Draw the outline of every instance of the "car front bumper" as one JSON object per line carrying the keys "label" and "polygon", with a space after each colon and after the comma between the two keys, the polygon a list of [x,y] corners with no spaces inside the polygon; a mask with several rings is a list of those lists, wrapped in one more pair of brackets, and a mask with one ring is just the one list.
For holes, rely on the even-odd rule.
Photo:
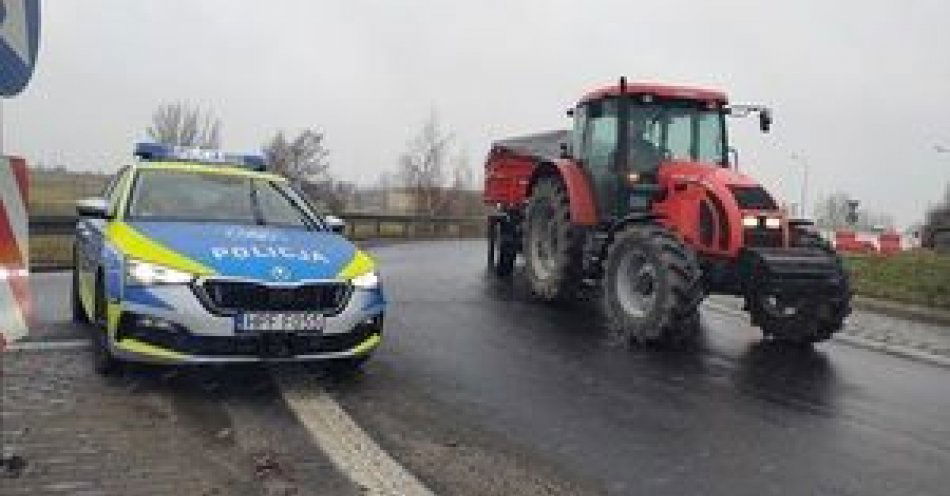
{"label": "car front bumper", "polygon": [[244,333],[236,331],[235,316],[215,314],[206,307],[189,286],[181,285],[147,287],[126,287],[120,301],[109,304],[109,319],[110,349],[115,357],[128,361],[167,364],[180,364],[320,361],[358,357],[370,354],[381,342],[385,304],[381,289],[353,289],[344,308],[332,315],[327,315],[323,332]]}

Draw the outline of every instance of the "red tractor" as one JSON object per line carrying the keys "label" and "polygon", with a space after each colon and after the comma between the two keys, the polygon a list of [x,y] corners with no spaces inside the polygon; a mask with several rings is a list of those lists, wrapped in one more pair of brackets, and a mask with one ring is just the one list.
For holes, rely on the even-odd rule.
{"label": "red tractor", "polygon": [[543,300],[569,298],[583,288],[598,288],[610,333],[623,342],[683,342],[699,329],[698,305],[710,293],[742,296],[753,321],[769,339],[797,343],[824,341],[840,328],[850,311],[851,294],[847,275],[839,257],[806,220],[790,218],[762,186],[737,170],[727,138],[726,118],[758,114],[761,131],[768,132],[772,116],[766,107],[730,105],[724,92],[668,85],[628,83],[622,77],[619,84],[588,93],[567,114],[573,118],[573,129],[495,141],[486,162],[485,202],[496,209],[489,218],[488,269],[499,277],[512,274],[517,256],[521,253],[531,290]]}

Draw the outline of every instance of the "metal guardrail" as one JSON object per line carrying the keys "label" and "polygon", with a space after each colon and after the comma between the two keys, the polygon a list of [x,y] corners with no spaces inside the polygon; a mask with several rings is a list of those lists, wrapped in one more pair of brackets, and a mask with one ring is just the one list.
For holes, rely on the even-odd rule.
{"label": "metal guardrail", "polygon": [[[346,236],[355,240],[378,239],[411,239],[479,237],[485,234],[486,219],[482,216],[458,217],[431,217],[414,215],[356,213],[347,213],[339,216],[347,222]],[[76,216],[52,215],[34,215],[29,218],[29,224],[31,243],[31,264],[39,266],[62,266],[71,264],[71,238],[74,233],[76,222]]]}

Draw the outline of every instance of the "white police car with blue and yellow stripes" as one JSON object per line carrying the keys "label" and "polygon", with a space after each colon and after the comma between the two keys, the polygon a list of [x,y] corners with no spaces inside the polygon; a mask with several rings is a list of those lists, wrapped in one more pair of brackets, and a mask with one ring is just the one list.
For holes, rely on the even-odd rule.
{"label": "white police car with blue and yellow stripes", "polygon": [[116,174],[101,197],[79,201],[72,290],[73,319],[91,322],[98,328],[94,344],[97,371],[111,372],[122,360],[158,363],[213,363],[275,361],[326,361],[347,367],[359,366],[381,342],[385,301],[373,260],[327,224],[283,177],[262,171],[264,163],[260,157],[139,143],[135,151],[140,160]]}

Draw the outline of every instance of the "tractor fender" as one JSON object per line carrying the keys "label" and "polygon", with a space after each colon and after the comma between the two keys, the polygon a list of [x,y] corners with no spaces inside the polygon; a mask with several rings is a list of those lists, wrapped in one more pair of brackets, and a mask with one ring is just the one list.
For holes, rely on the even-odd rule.
{"label": "tractor fender", "polygon": [[632,224],[641,224],[654,222],[661,218],[661,216],[651,211],[634,211],[636,212],[631,212],[622,218],[611,224],[610,229],[611,234],[615,233],[623,229]]}
{"label": "tractor fender", "polygon": [[559,178],[564,185],[568,195],[571,221],[573,225],[590,226],[596,226],[598,221],[595,202],[588,178],[576,162],[569,160],[559,160],[553,163],[545,162],[538,164],[531,179],[529,187],[529,193],[540,178],[554,176]]}

